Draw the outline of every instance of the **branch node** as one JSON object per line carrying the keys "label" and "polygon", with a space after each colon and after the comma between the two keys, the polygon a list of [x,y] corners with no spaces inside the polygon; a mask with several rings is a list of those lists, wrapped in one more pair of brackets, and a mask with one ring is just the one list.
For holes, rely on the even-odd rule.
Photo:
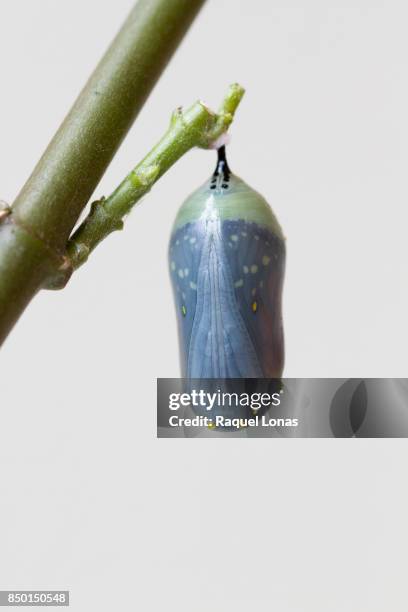
{"label": "branch node", "polygon": [[90,248],[83,243],[79,242],[78,242],[73,245],[74,250],[75,248],[75,253],[76,257],[75,258],[78,263],[78,265],[81,265],[86,262],[89,256],[90,252]]}
{"label": "branch node", "polygon": [[141,186],[146,187],[154,183],[160,171],[160,166],[157,164],[151,164],[151,165],[137,169],[131,172],[130,176],[132,181],[134,182],[135,186]]}

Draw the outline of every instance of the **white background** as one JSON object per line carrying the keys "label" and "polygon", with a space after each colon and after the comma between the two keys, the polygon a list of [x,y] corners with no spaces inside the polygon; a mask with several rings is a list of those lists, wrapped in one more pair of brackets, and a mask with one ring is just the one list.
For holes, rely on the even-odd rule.
{"label": "white background", "polygon": [[[155,378],[179,376],[175,318],[165,256],[172,222],[180,202],[211,174],[215,154],[195,150],[169,172],[127,220],[125,231],[109,237],[61,293],[43,292],[34,300],[3,347],[0,357],[0,588],[70,588],[74,611],[135,610],[176,612],[238,612],[253,608],[260,612],[406,612],[407,510],[405,441],[279,440],[155,440]],[[216,108],[230,82],[239,81],[248,89],[233,127],[229,158],[232,169],[267,198],[285,230],[288,254],[284,301],[286,344],[285,376],[405,377],[408,338],[407,239],[408,164],[407,7],[399,0],[209,0],[148,102],[95,193],[108,194],[165,130],[172,109],[201,97]],[[132,6],[132,0],[1,0],[0,197],[12,202],[94,66]]]}

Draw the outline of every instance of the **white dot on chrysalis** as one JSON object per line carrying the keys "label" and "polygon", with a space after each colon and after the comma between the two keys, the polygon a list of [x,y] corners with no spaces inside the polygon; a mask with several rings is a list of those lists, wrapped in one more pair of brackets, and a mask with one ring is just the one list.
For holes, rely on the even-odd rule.
{"label": "white dot on chrysalis", "polygon": [[179,269],[178,272],[178,274],[180,278],[184,278],[184,273],[182,269]]}
{"label": "white dot on chrysalis", "polygon": [[262,259],[262,263],[265,267],[266,266],[268,265],[270,261],[270,257],[266,256],[263,256]]}
{"label": "white dot on chrysalis", "polygon": [[258,266],[256,265],[252,265],[251,268],[251,273],[253,274],[257,273],[258,269]]}

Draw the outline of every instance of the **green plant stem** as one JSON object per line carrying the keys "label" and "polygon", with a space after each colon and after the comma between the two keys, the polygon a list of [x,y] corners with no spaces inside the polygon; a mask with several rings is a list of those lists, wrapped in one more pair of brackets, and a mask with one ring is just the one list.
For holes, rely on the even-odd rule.
{"label": "green plant stem", "polygon": [[204,0],[140,0],[135,7],[90,79],[31,176],[14,203],[13,214],[26,226],[53,248],[62,251],[79,216],[131,125]]}
{"label": "green plant stem", "polygon": [[[131,209],[152,187],[157,180],[179,159],[194,146],[208,148],[227,130],[244,92],[243,88],[237,84],[232,84],[217,114],[208,109],[202,102],[197,102],[186,111],[179,109],[173,113],[168,130],[161,139],[146,156],[129,174],[111,195],[93,203],[90,213],[68,242],[67,255],[70,265],[74,270],[84,263],[93,249],[114,230],[123,229],[123,218]],[[54,289],[59,284],[55,278]]]}
{"label": "green plant stem", "polygon": [[21,313],[49,275],[57,259],[63,267],[66,243],[79,216],[147,97],[205,0],[140,0],[98,66],[13,205],[12,211],[0,224],[0,343],[2,342]]}

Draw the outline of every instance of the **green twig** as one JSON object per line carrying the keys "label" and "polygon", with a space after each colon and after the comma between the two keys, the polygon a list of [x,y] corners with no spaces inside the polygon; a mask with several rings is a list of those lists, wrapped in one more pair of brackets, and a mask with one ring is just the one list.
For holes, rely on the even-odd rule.
{"label": "green twig", "polygon": [[44,284],[56,265],[65,266],[69,263],[64,256],[67,241],[82,211],[142,106],[205,0],[139,0],[119,33],[98,66],[13,205],[11,213],[0,213],[0,345],[31,299]]}
{"label": "green twig", "polygon": [[60,128],[31,176],[14,203],[12,214],[53,249],[64,251],[68,239],[82,211],[150,92],[167,64],[204,0],[139,0]]}
{"label": "green twig", "polygon": [[[208,148],[227,130],[232,121],[236,109],[245,90],[238,84],[232,84],[217,114],[213,113],[203,102],[197,102],[186,111],[179,108],[173,113],[168,130],[161,139],[146,156],[129,174],[112,194],[93,203],[89,214],[68,242],[67,255],[71,269],[76,269],[86,261],[91,251],[113,231],[122,229],[124,216],[129,213],[131,209],[152,187],[159,178],[179,159],[188,151],[194,147]],[[56,288],[64,284],[69,274],[65,264],[65,273],[51,283],[52,288]]]}

